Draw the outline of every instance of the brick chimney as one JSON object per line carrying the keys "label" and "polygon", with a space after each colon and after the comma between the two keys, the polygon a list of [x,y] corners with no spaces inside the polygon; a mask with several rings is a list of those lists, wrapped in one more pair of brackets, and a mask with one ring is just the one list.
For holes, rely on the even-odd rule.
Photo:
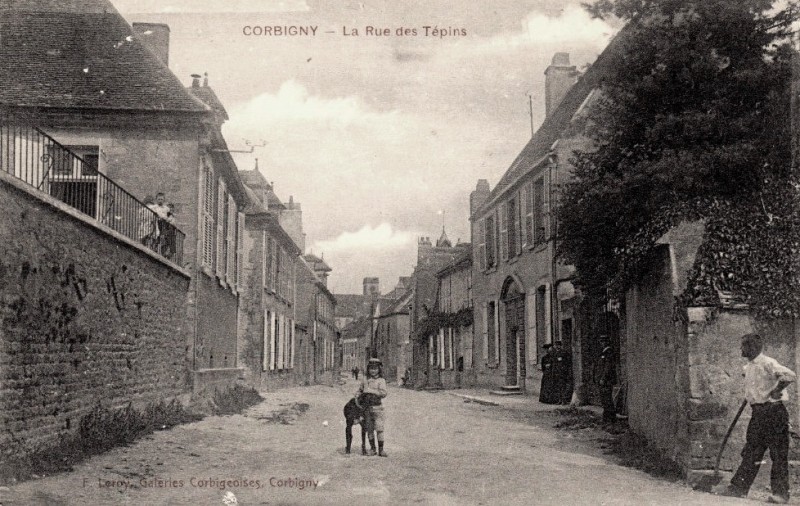
{"label": "brick chimney", "polygon": [[280,211],[279,220],[281,226],[293,240],[298,247],[305,252],[305,238],[306,234],[303,231],[301,203],[295,203],[291,195],[288,203],[284,204],[286,209]]}
{"label": "brick chimney", "polygon": [[135,22],[131,25],[139,40],[147,47],[168,67],[169,46],[170,30],[168,25],[160,23],[153,23]]}
{"label": "brick chimney", "polygon": [[569,53],[559,52],[553,56],[551,63],[545,71],[545,101],[546,115],[548,118],[556,108],[572,86],[577,80],[578,73],[575,66],[570,65]]}
{"label": "brick chimney", "polygon": [[470,215],[473,215],[486,201],[490,193],[490,187],[487,179],[479,179],[477,183],[476,188],[470,195]]}

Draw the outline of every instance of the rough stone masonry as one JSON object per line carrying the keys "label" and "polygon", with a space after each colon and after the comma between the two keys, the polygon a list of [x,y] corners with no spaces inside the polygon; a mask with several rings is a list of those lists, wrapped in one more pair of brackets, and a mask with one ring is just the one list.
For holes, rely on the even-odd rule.
{"label": "rough stone masonry", "polygon": [[25,453],[25,449],[40,448],[56,443],[59,437],[78,428],[81,417],[97,406],[114,409],[131,403],[142,405],[178,396],[188,390],[186,367],[185,301],[189,280],[185,273],[120,236],[98,226],[48,196],[39,194],[0,172],[0,286],[0,427],[0,447],[5,452]]}

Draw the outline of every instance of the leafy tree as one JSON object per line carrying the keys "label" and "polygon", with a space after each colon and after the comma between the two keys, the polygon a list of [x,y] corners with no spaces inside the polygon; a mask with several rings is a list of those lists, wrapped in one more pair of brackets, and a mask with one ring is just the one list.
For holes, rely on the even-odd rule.
{"label": "leafy tree", "polygon": [[732,291],[761,312],[776,315],[797,314],[800,307],[800,282],[797,271],[798,233],[798,181],[791,164],[791,52],[788,41],[795,6],[776,8],[770,0],[597,0],[586,8],[597,17],[617,16],[627,22],[607,53],[599,93],[580,127],[593,144],[593,149],[574,153],[574,179],[565,185],[559,208],[559,257],[576,267],[578,285],[590,294],[620,296],[641,278],[658,237],[683,220],[705,219],[706,233],[683,300],[687,304],[716,304],[718,290]]}

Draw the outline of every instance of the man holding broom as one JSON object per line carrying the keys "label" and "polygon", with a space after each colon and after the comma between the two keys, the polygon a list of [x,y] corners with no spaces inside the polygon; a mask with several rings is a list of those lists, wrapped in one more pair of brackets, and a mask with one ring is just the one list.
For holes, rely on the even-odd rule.
{"label": "man holding broom", "polygon": [[745,375],[745,396],[752,409],[752,416],[748,425],[745,444],[742,454],[742,462],[723,495],[745,497],[758,472],[765,450],[769,449],[772,462],[771,475],[771,493],[768,502],[782,504],[788,503],[789,497],[788,462],[789,432],[788,411],[783,403],[789,399],[785,388],[796,379],[795,373],[772,358],[762,354],[763,345],[761,336],[752,332],[741,337],[741,354],[749,360],[744,367]]}

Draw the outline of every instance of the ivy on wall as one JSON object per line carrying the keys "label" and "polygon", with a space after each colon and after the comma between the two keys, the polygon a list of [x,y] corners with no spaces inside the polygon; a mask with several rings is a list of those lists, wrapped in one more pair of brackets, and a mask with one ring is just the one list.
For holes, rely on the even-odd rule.
{"label": "ivy on wall", "polygon": [[473,308],[463,308],[454,313],[444,312],[433,312],[416,323],[414,332],[412,337],[416,340],[421,340],[438,333],[441,328],[454,328],[467,327],[473,324]]}

